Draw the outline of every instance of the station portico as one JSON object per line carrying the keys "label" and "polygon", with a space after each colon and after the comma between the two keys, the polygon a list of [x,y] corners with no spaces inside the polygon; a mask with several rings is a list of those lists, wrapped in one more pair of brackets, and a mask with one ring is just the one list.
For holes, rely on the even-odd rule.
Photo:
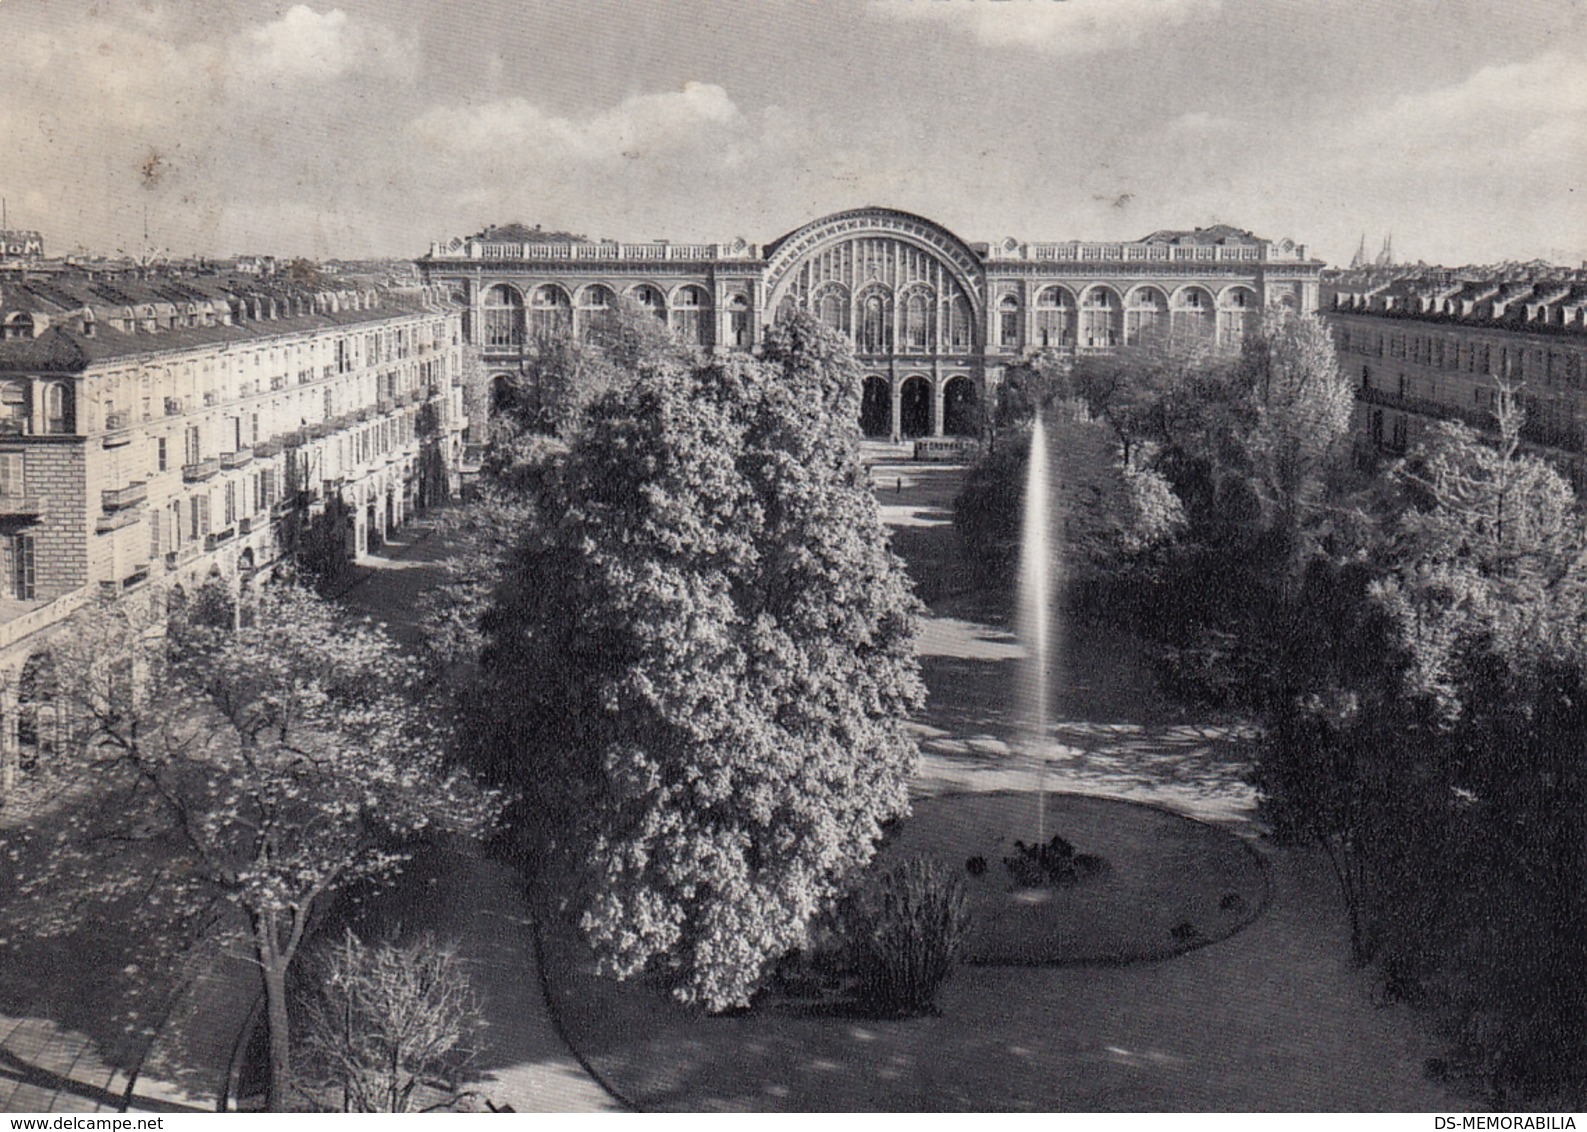
{"label": "station portico", "polygon": [[1156,332],[1201,334],[1234,349],[1261,307],[1279,303],[1316,311],[1320,265],[1292,240],[1267,240],[1228,226],[1154,233],[1139,241],[1034,243],[1016,240],[970,244],[930,219],[897,210],[869,206],[816,219],[763,246],[743,241],[703,244],[590,241],[511,225],[436,243],[418,263],[426,282],[446,286],[466,311],[467,333],[492,381],[518,373],[546,333],[588,334],[625,294],[705,352],[754,351],[780,312],[805,310],[851,339],[863,372],[861,424],[866,435],[899,439],[977,434],[981,407],[991,401],[1007,366],[1043,350],[1072,356],[1110,351]]}

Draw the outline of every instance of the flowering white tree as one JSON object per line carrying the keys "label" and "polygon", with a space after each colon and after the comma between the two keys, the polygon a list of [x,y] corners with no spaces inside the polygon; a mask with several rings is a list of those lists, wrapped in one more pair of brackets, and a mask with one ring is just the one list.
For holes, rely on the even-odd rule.
{"label": "flowering white tree", "polygon": [[288,1101],[290,1054],[286,979],[318,901],[354,882],[390,878],[417,838],[435,830],[479,834],[491,820],[495,801],[444,766],[441,743],[416,695],[416,667],[375,626],[347,621],[332,605],[298,587],[278,587],[260,593],[248,625],[216,627],[179,615],[167,625],[163,601],[109,603],[93,611],[54,651],[67,743],[54,771],[68,782],[92,784],[53,828],[54,843],[22,884],[23,895],[54,911],[33,921],[37,930],[68,932],[104,902],[124,907],[132,896],[153,937],[211,928],[234,933],[262,971],[270,1039],[269,1103],[274,1110]]}

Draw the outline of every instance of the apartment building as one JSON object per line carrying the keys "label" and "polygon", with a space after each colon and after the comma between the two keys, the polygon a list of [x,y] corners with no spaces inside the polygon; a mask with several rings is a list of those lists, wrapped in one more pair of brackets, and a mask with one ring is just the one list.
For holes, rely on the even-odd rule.
{"label": "apartment building", "polygon": [[1522,441],[1554,463],[1580,491],[1587,489],[1587,273],[1536,265],[1496,276],[1437,268],[1422,269],[1391,279],[1345,276],[1329,282],[1326,311],[1344,370],[1357,384],[1356,430],[1367,446],[1399,454],[1414,446],[1431,423],[1443,419],[1459,420],[1488,433],[1497,429],[1493,409],[1501,381],[1514,389],[1523,412]]}
{"label": "apartment building", "polygon": [[346,506],[346,552],[364,555],[416,509],[455,490],[464,427],[462,314],[433,289],[385,290],[340,283],[311,286],[255,279],[71,280],[52,275],[49,280],[0,283],[0,797],[51,746],[35,688],[53,627],[91,601],[157,583],[186,594],[213,578],[239,589],[269,575],[281,562],[288,516],[321,513],[333,499]]}

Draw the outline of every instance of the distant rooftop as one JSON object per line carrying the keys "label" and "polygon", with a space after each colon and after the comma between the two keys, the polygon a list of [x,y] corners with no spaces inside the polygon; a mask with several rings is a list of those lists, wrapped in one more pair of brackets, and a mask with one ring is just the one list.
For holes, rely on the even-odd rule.
{"label": "distant rooftop", "polygon": [[547,231],[538,224],[531,227],[519,222],[512,222],[501,225],[491,225],[466,238],[493,241],[527,243],[584,243],[589,241],[587,236],[559,230]]}
{"label": "distant rooftop", "polygon": [[1250,231],[1236,228],[1226,224],[1218,224],[1203,228],[1199,227],[1191,230],[1175,230],[1167,229],[1155,231],[1138,242],[1146,244],[1167,244],[1181,246],[1257,245],[1263,242]]}
{"label": "distant rooftop", "polygon": [[338,278],[314,286],[280,277],[176,278],[96,280],[55,275],[46,280],[0,283],[0,370],[77,371],[98,360],[233,341],[246,341],[295,331],[380,321],[444,305],[435,289],[373,287]]}

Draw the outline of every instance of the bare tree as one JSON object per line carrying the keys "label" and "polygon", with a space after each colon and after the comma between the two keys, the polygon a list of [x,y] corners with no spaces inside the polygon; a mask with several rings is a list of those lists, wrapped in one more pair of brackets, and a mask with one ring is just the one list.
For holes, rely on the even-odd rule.
{"label": "bare tree", "polygon": [[486,1022],[455,943],[440,944],[427,935],[406,946],[366,944],[349,930],[312,971],[308,990],[299,998],[301,1021],[294,1068],[297,1087],[316,1105],[339,1104],[340,1111],[390,1113],[453,1108],[467,1096],[464,1085]]}

